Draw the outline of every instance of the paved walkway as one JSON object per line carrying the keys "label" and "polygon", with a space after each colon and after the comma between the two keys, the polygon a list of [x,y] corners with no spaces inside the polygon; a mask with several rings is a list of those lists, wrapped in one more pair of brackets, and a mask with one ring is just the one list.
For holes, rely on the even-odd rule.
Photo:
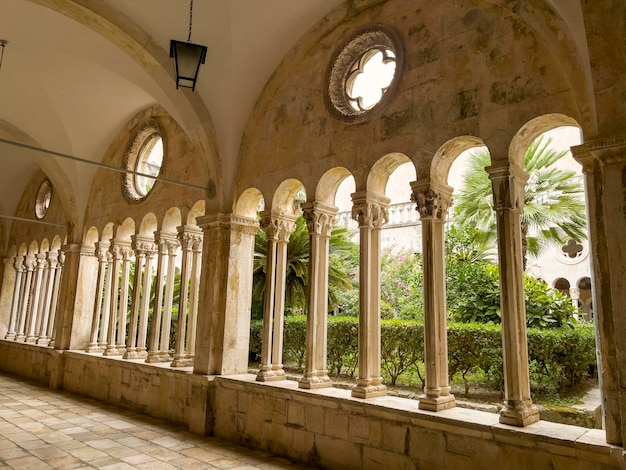
{"label": "paved walkway", "polygon": [[203,438],[187,432],[181,427],[61,391],[51,390],[0,372],[0,469],[10,468],[23,470],[62,469],[96,469],[108,470],[141,469],[159,470],[174,469],[220,469],[243,470],[304,468],[262,452],[254,451],[212,438]]}

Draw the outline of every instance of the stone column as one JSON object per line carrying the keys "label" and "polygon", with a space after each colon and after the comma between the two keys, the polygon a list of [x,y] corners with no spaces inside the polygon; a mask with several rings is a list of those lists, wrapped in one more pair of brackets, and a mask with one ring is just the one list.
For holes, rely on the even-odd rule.
{"label": "stone column", "polygon": [[99,263],[98,268],[97,286],[92,323],[89,344],[85,352],[96,352],[101,350],[98,341],[98,336],[100,329],[106,329],[106,322],[101,320],[103,309],[103,298],[105,290],[105,282],[106,276],[109,242],[97,242],[95,252]]}
{"label": "stone column", "polygon": [[31,291],[31,295],[27,325],[26,326],[26,333],[25,342],[34,343],[37,338],[35,331],[41,296],[41,289],[44,270],[46,266],[46,255],[39,253],[35,255],[36,259],[32,290]]}
{"label": "stone column", "polygon": [[5,338],[9,330],[8,328],[11,321],[12,303],[15,293],[14,289],[16,281],[16,271],[14,268],[15,256],[3,258],[2,283],[0,286],[0,338]]}
{"label": "stone column", "polygon": [[171,238],[171,234],[167,234],[156,230],[155,235],[155,241],[158,248],[158,254],[157,269],[153,310],[153,315],[150,336],[150,342],[149,349],[146,360],[147,363],[161,362],[159,351],[162,315],[165,273],[167,270],[167,259],[168,248],[167,239]]}
{"label": "stone column", "polygon": [[175,279],[175,262],[179,245],[179,240],[173,235],[167,240],[168,256],[168,268],[165,283],[164,304],[161,331],[161,342],[159,356],[161,362],[167,362],[171,360],[170,352],[170,337],[172,317],[173,298]]}
{"label": "stone column", "polygon": [[281,380],[285,378],[282,361],[283,334],[286,284],[287,249],[289,237],[295,229],[295,217],[287,216],[266,211],[262,213],[261,226],[266,232],[268,241],[266,279],[264,305],[264,323],[263,334],[262,363],[257,377],[257,381]]}
{"label": "stone column", "polygon": [[45,293],[45,297],[43,300],[42,315],[38,330],[38,335],[37,344],[46,346],[49,345],[51,339],[48,334],[48,325],[51,313],[53,307],[52,303],[56,276],[55,276],[58,263],[59,254],[58,251],[51,251],[47,253],[47,262],[48,266],[46,280]]}
{"label": "stone column", "polygon": [[36,268],[36,264],[37,262],[35,256],[31,255],[26,255],[24,263],[26,271],[26,276],[23,288],[23,292],[17,329],[16,341],[24,341],[26,337],[25,330],[28,319],[31,313],[30,309],[31,305],[32,286],[33,274]]}
{"label": "stone column", "polygon": [[580,289],[575,287],[573,287],[569,289],[570,299],[571,297],[572,304],[578,312],[579,308],[578,302],[580,298]]}
{"label": "stone column", "polygon": [[57,262],[55,266],[52,294],[50,312],[47,325],[46,334],[49,339],[49,346],[54,347],[56,335],[56,314],[59,302],[60,293],[63,268],[65,261],[65,253],[59,249],[58,253]]}
{"label": "stone column", "polygon": [[[60,284],[58,294],[58,307],[51,316],[53,320],[53,329],[51,335],[51,345],[54,344],[55,349],[85,349],[88,344],[95,297],[98,263],[93,245],[89,246],[76,244],[63,246],[59,258],[59,268],[57,272],[60,277]],[[56,305],[55,296],[53,292],[53,305]]]}
{"label": "stone column", "polygon": [[137,353],[137,345],[139,333],[139,328],[140,312],[142,309],[142,305],[146,303],[149,299],[149,290],[147,300],[145,292],[142,292],[142,286],[144,283],[144,276],[151,278],[149,271],[144,272],[146,261],[146,252],[154,249],[153,240],[143,237],[132,235],[132,245],[135,255],[135,271],[133,283],[133,294],[131,306],[131,311],[130,330],[127,337],[126,346],[126,350],[123,357],[125,359],[135,359],[139,357]]}
{"label": "stone column", "polygon": [[41,286],[39,290],[39,300],[34,331],[35,340],[36,344],[42,344],[39,340],[43,333],[42,331],[43,318],[45,313],[46,300],[48,296],[48,292],[50,272],[51,271],[49,263],[48,252],[44,256],[44,266],[41,278]]}
{"label": "stone column", "polygon": [[390,200],[385,197],[363,191],[352,194],[353,207],[351,216],[359,223],[360,243],[360,255],[359,278],[360,282],[359,297],[359,342],[358,363],[359,375],[356,385],[352,390],[352,396],[358,398],[368,398],[386,395],[386,387],[382,383],[382,379],[380,371],[381,353],[380,310],[380,248],[381,228],[388,218],[387,211]]}
{"label": "stone column", "polygon": [[105,356],[113,356],[123,354],[118,350],[116,341],[118,331],[120,291],[119,290],[119,277],[122,260],[122,249],[119,240],[111,239],[109,251],[112,257],[109,267],[110,271],[109,282],[110,280],[110,302],[107,338],[107,344],[103,354]]}
{"label": "stone column", "polygon": [[195,355],[195,347],[197,323],[199,294],[202,258],[202,249],[203,235],[201,230],[194,239],[192,250],[192,262],[190,280],[190,286],[189,327],[187,331],[187,340],[186,338],[187,349],[186,358],[193,362]]}
{"label": "stone column", "polygon": [[192,365],[192,361],[186,355],[187,325],[191,330],[191,324],[188,325],[188,313],[190,304],[189,299],[189,289],[193,251],[194,239],[197,234],[201,235],[201,229],[191,226],[181,226],[177,228],[178,232],[178,238],[182,249],[181,270],[181,278],[178,316],[174,356],[171,367],[180,367]]}
{"label": "stone column", "polygon": [[124,354],[126,349],[127,335],[128,304],[129,298],[130,263],[133,253],[130,243],[121,244],[122,264],[122,273],[120,290],[118,334],[116,348],[119,353]]}
{"label": "stone column", "polygon": [[428,180],[422,180],[411,183],[412,193],[412,200],[416,205],[422,224],[424,329],[425,395],[419,398],[419,407],[433,412],[455,407],[455,399],[449,384],[448,369],[447,324],[445,264],[445,249],[444,234],[447,211],[452,202],[452,188],[444,184]]}
{"label": "stone column", "polygon": [[146,345],[147,337],[149,312],[150,304],[152,280],[152,268],[154,259],[157,249],[155,243],[150,243],[150,245],[145,247],[145,254],[146,258],[143,277],[143,281],[140,318],[139,317],[136,357],[145,359],[147,356],[147,349]]}
{"label": "stone column", "polygon": [[587,140],[585,144],[571,148],[574,158],[582,164],[586,187],[590,256],[592,268],[592,291],[597,343],[598,368],[600,378],[606,442],[622,447],[626,441],[626,384],[624,380],[626,373],[626,291],[623,284],[626,277],[626,253],[623,248],[626,234],[626,136],[610,139]]}
{"label": "stone column", "polygon": [[337,208],[315,202],[302,204],[303,215],[306,220],[309,233],[309,279],[307,296],[308,300],[305,367],[304,375],[299,382],[299,387],[308,389],[332,386],[326,367],[327,341],[328,289],[329,242],[333,225],[334,216],[337,212]]}
{"label": "stone column", "polygon": [[494,207],[496,213],[501,307],[501,317],[505,390],[504,408],[500,413],[500,423],[518,426],[525,426],[539,420],[539,413],[537,407],[533,406],[530,394],[529,366],[523,279],[522,241],[520,216],[524,207],[524,191],[527,175],[519,168],[505,161],[495,163],[486,169],[492,182]]}
{"label": "stone column", "polygon": [[[111,293],[113,272],[112,269],[112,263],[113,257],[110,251],[110,244],[107,242],[99,242],[103,243],[102,248],[105,260],[104,262],[106,269],[104,287],[103,291],[97,294],[102,297],[102,317],[100,325],[100,330],[98,336],[98,345],[100,350],[104,351],[108,342],[108,326],[111,313]],[[95,301],[99,301],[98,296]]]}
{"label": "stone column", "polygon": [[22,287],[25,275],[24,256],[16,256],[13,265],[16,272],[13,295],[7,333],[6,334],[5,339],[12,340],[16,338],[16,330],[22,296]]}
{"label": "stone column", "polygon": [[[194,374],[233,374],[247,372],[250,325],[250,310],[252,291],[252,277],[255,234],[258,228],[258,220],[229,214],[217,214],[198,218],[197,222],[204,232],[201,279],[198,303],[199,303],[195,347]],[[199,430],[204,429],[205,423],[199,422],[189,426]]]}

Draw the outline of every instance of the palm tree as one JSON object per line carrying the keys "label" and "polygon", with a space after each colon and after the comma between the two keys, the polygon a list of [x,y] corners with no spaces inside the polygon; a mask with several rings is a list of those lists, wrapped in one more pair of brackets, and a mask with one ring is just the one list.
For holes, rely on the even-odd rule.
{"label": "palm tree", "polygon": [[[526,267],[527,255],[537,258],[548,245],[562,246],[569,238],[579,242],[586,239],[586,220],[583,199],[584,191],[574,172],[558,168],[553,165],[568,152],[556,151],[549,147],[551,139],[545,139],[541,136],[533,142],[526,153],[524,160],[524,170],[529,176],[525,189],[525,205],[521,220],[524,267]],[[475,228],[476,237],[482,242],[495,246],[496,226],[490,181],[484,168],[490,164],[490,155],[486,149],[476,150],[463,179],[463,187],[455,197],[454,217],[457,224],[466,224]]]}
{"label": "palm tree", "polygon": [[[309,247],[309,234],[305,219],[300,215],[295,221],[295,230],[290,236],[287,247],[286,304],[287,311],[293,313],[307,313],[306,297],[308,281]],[[329,301],[331,305],[337,302],[338,291],[353,288],[349,273],[343,261],[358,252],[358,246],[350,240],[347,229],[334,227],[332,231],[329,246]],[[255,240],[255,245],[253,279],[253,303],[257,306],[253,310],[258,318],[261,311],[265,285],[265,276],[267,249],[267,236],[262,230],[258,230]]]}

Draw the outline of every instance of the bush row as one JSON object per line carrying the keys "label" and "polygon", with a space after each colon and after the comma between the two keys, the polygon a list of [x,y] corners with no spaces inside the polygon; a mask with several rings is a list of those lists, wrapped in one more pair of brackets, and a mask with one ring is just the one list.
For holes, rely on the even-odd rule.
{"label": "bush row", "polygon": [[[531,381],[536,385],[554,387],[561,391],[577,384],[596,369],[594,325],[580,324],[572,328],[528,329],[528,348],[530,363]],[[470,377],[480,376],[487,384],[496,389],[503,389],[503,367],[501,329],[499,325],[471,323],[448,323],[448,350],[450,379],[457,377],[463,379],[467,395]],[[388,382],[393,386],[400,376],[410,371],[424,387],[423,366],[423,323],[414,321],[390,320],[381,320],[381,367]],[[351,317],[329,317],[327,363],[329,372],[354,376],[357,369],[358,347],[358,319]],[[283,361],[295,363],[301,369],[304,363],[306,316],[287,316],[285,320]],[[262,321],[252,321],[250,346],[251,356],[260,356],[262,341]]]}

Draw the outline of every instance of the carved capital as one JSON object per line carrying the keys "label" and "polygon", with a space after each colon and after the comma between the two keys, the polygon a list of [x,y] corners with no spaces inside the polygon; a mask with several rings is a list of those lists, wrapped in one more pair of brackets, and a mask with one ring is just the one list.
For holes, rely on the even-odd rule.
{"label": "carved capital", "polygon": [[26,255],[25,259],[24,260],[24,266],[27,271],[31,271],[31,272],[35,269],[36,265],[36,259],[34,256],[30,255]]}
{"label": "carved capital", "polygon": [[247,235],[254,236],[259,227],[259,223],[257,219],[250,218],[233,214],[225,214],[219,213],[213,215],[201,217],[197,219],[197,223],[205,233],[211,230],[215,230],[219,229],[226,230],[230,230]]}
{"label": "carved capital", "polygon": [[428,218],[437,219],[442,221],[446,219],[448,209],[452,204],[452,188],[440,183],[425,181],[411,182],[412,192],[411,199],[416,205],[416,209],[419,213],[422,219]]}
{"label": "carved capital", "polygon": [[185,251],[190,251],[201,244],[202,238],[203,237],[202,230],[198,227],[190,225],[186,225],[177,227],[177,236],[180,243],[181,248]]}
{"label": "carved capital", "polygon": [[499,212],[504,210],[523,211],[524,203],[525,186],[528,176],[522,169],[508,162],[504,161],[495,163],[486,169],[492,182],[493,202],[495,210]]}
{"label": "carved capital", "polygon": [[96,249],[95,253],[100,263],[104,263],[108,261],[110,254],[109,250],[110,246],[110,242],[100,241],[95,244]]}
{"label": "carved capital", "polygon": [[337,208],[317,202],[308,202],[302,204],[303,216],[307,223],[307,227],[310,234],[315,234],[327,237],[330,237],[332,230],[334,219],[337,212]]}
{"label": "carved capital", "polygon": [[381,228],[388,220],[388,209],[390,201],[388,198],[365,192],[352,193],[353,206],[352,209],[352,218],[358,222],[360,228]]}
{"label": "carved capital", "polygon": [[134,235],[131,237],[132,241],[132,247],[137,257],[143,257],[149,254],[153,255],[157,249],[155,244],[151,238]]}
{"label": "carved capital", "polygon": [[155,236],[155,241],[158,247],[159,254],[164,255],[171,254],[175,254],[177,249],[179,245],[179,242],[175,234],[169,232],[157,231],[154,232]]}
{"label": "carved capital", "polygon": [[25,268],[25,257],[23,256],[16,256],[14,262],[14,267],[17,272],[24,272]]}
{"label": "carved capital", "polygon": [[269,211],[264,211],[261,215],[261,227],[266,233],[268,240],[283,241],[287,241],[295,229],[295,218],[287,215],[279,214]]}

